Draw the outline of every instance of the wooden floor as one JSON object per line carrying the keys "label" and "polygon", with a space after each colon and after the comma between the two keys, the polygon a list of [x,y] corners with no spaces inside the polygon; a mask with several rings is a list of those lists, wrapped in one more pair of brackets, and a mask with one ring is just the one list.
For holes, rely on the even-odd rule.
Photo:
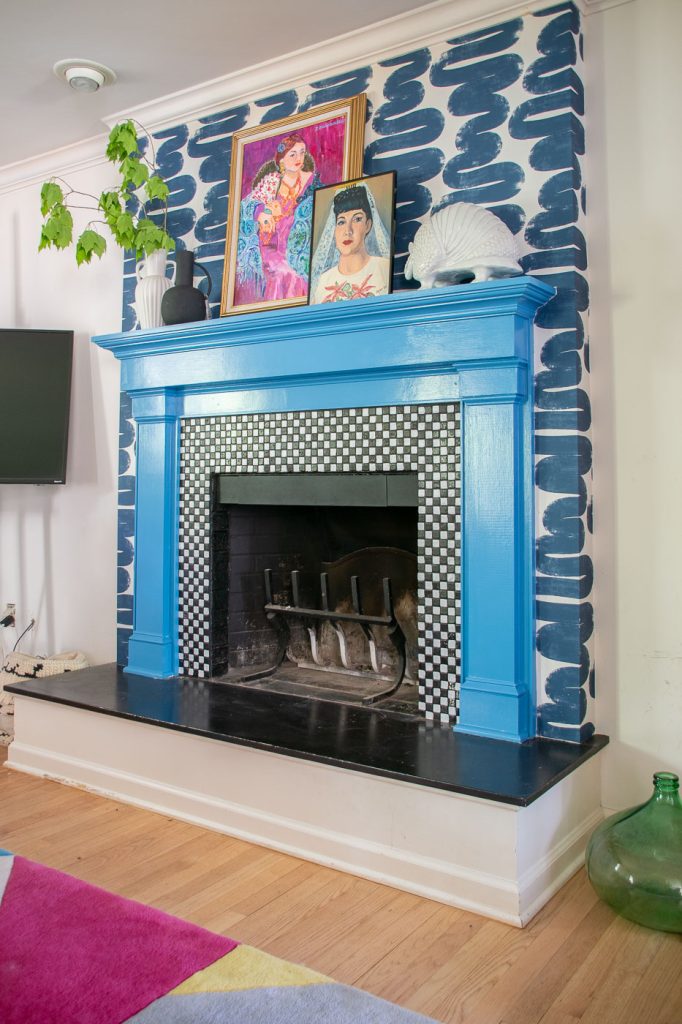
{"label": "wooden floor", "polygon": [[477,1024],[682,1024],[682,938],[644,929],[620,919],[597,900],[581,870],[523,931],[412,895],[68,787],[11,771],[4,766],[5,751],[0,747],[0,846],[75,876],[310,967],[441,1021]]}

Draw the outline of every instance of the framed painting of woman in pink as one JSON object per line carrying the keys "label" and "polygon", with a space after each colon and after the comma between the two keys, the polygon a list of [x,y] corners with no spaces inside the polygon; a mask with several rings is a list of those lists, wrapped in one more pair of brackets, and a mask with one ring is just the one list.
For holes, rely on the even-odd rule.
{"label": "framed painting of woman in pink", "polygon": [[221,316],[306,304],[309,284],[313,197],[316,189],[361,174],[362,165],[365,110],[365,95],[323,105],[285,119],[237,132],[233,135],[225,265],[222,293]]}

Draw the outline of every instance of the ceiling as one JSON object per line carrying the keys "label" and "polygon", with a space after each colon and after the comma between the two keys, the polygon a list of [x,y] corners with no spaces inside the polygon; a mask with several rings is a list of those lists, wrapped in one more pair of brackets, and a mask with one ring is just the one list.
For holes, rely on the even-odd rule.
{"label": "ceiling", "polygon": [[[341,4],[323,0],[261,0],[243,5],[232,0],[116,0],[110,5],[80,0],[27,0],[19,3],[2,2],[0,42],[0,122],[3,126],[0,167],[103,133],[103,117],[295,51],[427,5],[425,0],[345,0]],[[71,57],[91,59],[114,69],[119,81],[93,94],[76,93],[52,73],[54,62]]]}

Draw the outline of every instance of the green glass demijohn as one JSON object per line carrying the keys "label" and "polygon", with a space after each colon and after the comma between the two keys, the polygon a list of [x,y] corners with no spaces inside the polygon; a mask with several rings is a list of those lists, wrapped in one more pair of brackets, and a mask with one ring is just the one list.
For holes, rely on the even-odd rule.
{"label": "green glass demijohn", "polygon": [[598,895],[622,916],[647,927],[670,932],[682,932],[682,804],[679,793],[679,777],[671,772],[657,772],[654,776],[654,793],[646,803],[611,816],[596,829],[589,842],[587,852],[587,868],[590,881]]}

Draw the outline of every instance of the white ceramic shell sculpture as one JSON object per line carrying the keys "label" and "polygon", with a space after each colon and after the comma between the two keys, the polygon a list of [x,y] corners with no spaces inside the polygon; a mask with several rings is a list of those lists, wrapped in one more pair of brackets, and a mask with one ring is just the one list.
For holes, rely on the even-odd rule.
{"label": "white ceramic shell sculpture", "polygon": [[460,202],[445,207],[434,213],[418,230],[413,241],[409,246],[409,254],[405,268],[405,278],[418,280],[422,287],[429,288],[518,275],[523,273],[518,261],[519,254],[515,238],[507,226],[489,210],[475,204]]}

